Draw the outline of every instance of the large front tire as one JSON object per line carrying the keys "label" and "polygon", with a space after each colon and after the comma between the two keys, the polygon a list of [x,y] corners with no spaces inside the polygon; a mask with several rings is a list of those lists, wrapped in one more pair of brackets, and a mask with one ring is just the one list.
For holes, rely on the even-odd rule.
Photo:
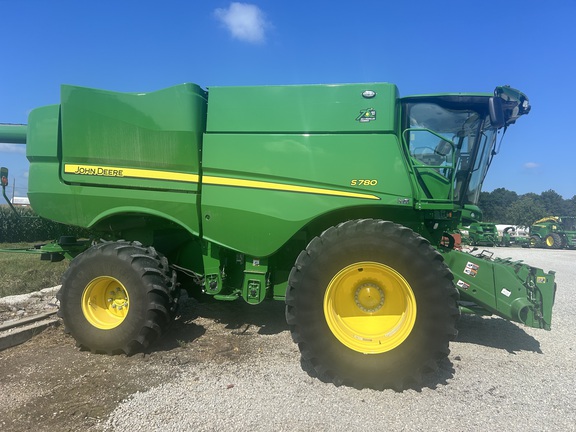
{"label": "large front tire", "polygon": [[452,281],[453,277],[440,255],[426,240],[407,228],[393,223],[379,220],[360,220],[346,222],[331,228],[311,241],[306,250],[300,254],[291,272],[286,299],[286,316],[294,340],[299,346],[303,359],[322,380],[362,388],[392,388],[401,390],[418,383],[423,373],[437,368],[437,362],[449,354],[449,343],[457,334],[455,327],[459,314],[457,303],[458,293]]}
{"label": "large front tire", "polygon": [[75,258],[63,276],[62,287],[58,294],[60,302],[59,316],[63,319],[65,328],[76,340],[79,346],[90,351],[110,354],[125,353],[129,355],[148,347],[162,332],[168,325],[175,314],[178,297],[175,272],[169,268],[167,259],[160,255],[151,247],[143,247],[140,243],[120,241],[102,243],[94,246]]}

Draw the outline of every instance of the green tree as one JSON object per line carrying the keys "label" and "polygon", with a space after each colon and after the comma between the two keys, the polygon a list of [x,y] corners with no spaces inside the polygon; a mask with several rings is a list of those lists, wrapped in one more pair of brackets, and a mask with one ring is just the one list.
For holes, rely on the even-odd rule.
{"label": "green tree", "polygon": [[11,208],[6,205],[0,205],[0,243],[29,242],[41,242],[55,240],[62,236],[69,236],[89,238],[91,234],[88,230],[72,226],[65,225],[49,220],[37,216],[30,207],[19,207],[15,209],[19,215],[18,217]]}
{"label": "green tree", "polygon": [[541,193],[540,196],[540,202],[545,209],[547,214],[557,216],[565,215],[567,208],[565,201],[562,196],[557,193],[553,190],[548,190]]}
{"label": "green tree", "polygon": [[574,216],[576,217],[576,195],[574,195],[571,199],[567,200],[565,200],[565,215]]}
{"label": "green tree", "polygon": [[527,227],[531,225],[537,220],[547,215],[547,212],[543,205],[539,202],[538,195],[531,193],[523,195],[507,209],[506,216],[508,223],[520,226]]}
{"label": "green tree", "polygon": [[507,220],[507,209],[518,200],[518,196],[516,192],[510,191],[504,188],[498,188],[489,193],[483,192],[480,194],[479,205],[483,213],[483,220],[488,222],[499,223],[510,223]]}

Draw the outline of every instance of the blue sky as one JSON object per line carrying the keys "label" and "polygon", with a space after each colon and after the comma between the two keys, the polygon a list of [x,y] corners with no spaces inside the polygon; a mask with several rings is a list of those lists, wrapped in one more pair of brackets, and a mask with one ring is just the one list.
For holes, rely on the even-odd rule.
{"label": "blue sky", "polygon": [[[387,81],[398,85],[401,95],[447,92],[491,92],[495,86],[507,84],[526,92],[533,106],[531,113],[510,127],[483,187],[486,192],[501,187],[521,193],[554,190],[567,199],[576,195],[576,142],[570,131],[576,108],[576,37],[573,29],[576,16],[576,2],[572,0],[486,0],[482,2],[455,0],[369,1],[258,0],[241,2],[210,0],[165,1],[132,0],[0,0],[0,123],[26,123],[29,111],[37,106],[59,103],[59,85],[65,83],[130,92],[151,91],[183,82],[194,82],[202,86],[368,82]],[[10,181],[15,180],[17,197],[26,194],[27,168],[23,146],[0,145],[0,164],[11,168]],[[559,124],[557,119],[568,119],[568,128]]]}

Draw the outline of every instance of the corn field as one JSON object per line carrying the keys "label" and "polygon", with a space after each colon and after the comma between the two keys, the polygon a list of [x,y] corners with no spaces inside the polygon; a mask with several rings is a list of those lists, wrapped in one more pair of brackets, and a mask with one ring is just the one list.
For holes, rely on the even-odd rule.
{"label": "corn field", "polygon": [[81,228],[69,226],[55,222],[42,218],[35,214],[30,207],[16,207],[17,216],[8,205],[0,205],[0,243],[8,243],[31,242],[56,240],[62,236],[68,236],[83,237],[87,236],[87,231]]}

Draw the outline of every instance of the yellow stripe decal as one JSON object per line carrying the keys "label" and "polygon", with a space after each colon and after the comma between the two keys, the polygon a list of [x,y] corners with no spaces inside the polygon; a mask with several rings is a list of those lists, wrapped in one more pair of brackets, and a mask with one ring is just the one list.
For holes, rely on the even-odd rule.
{"label": "yellow stripe decal", "polygon": [[197,174],[193,174],[143,169],[112,167],[85,165],[66,164],[65,167],[64,172],[69,174],[95,176],[112,177],[118,177],[137,178],[161,180],[171,180],[176,181],[198,183],[200,178]]}
{"label": "yellow stripe decal", "polygon": [[[138,178],[148,179],[177,181],[195,183],[199,183],[199,175],[193,174],[141,169],[87,165],[69,164],[65,164],[64,171],[66,174],[109,177]],[[356,198],[375,200],[381,199],[375,195],[318,188],[259,181],[210,176],[203,176],[202,180],[203,184],[259,189],[293,192],[322,195]]]}
{"label": "yellow stripe decal", "polygon": [[208,176],[203,176],[202,181],[203,184],[230,186],[261,189],[282,191],[295,192],[324,195],[357,198],[376,200],[380,199],[378,196],[367,194],[348,192],[343,191],[309,187],[290,185],[286,184],[257,181]]}

